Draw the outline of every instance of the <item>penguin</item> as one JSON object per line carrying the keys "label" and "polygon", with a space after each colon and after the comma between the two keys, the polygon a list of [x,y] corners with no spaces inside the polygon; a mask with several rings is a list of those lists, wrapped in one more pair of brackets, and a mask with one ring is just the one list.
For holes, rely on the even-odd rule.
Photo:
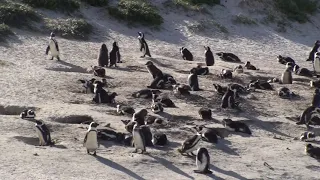
{"label": "penguin", "polygon": [[166,88],[166,84],[164,78],[160,76],[157,76],[151,83],[148,87],[147,85],[147,88],[156,89],[164,89]]}
{"label": "penguin", "polygon": [[101,129],[97,130],[97,137],[99,141],[99,139],[103,140],[114,141],[120,142],[123,141],[124,137],[124,134],[119,132],[117,132],[113,130],[108,128],[103,128],[105,129]]}
{"label": "penguin", "polygon": [[182,147],[178,149],[178,152],[182,154],[183,156],[183,154],[187,154],[188,155],[189,153],[194,156],[193,151],[196,150],[199,145],[201,138],[202,140],[201,134],[197,133],[198,134],[194,135],[193,136],[188,138],[183,142]]}
{"label": "penguin", "polygon": [[166,84],[170,84],[171,86],[177,84],[176,80],[173,78],[173,76],[167,73],[163,73],[163,80],[164,80]]}
{"label": "penguin", "polygon": [[150,98],[151,100],[152,96],[153,93],[158,94],[163,93],[159,90],[143,89],[141,90],[140,90],[136,92],[132,93],[132,97],[139,98],[143,98],[148,99]]}
{"label": "penguin", "polygon": [[20,114],[20,118],[22,119],[29,118],[27,119],[31,118],[34,119],[36,116],[35,112],[31,109],[27,109],[23,110]]}
{"label": "penguin", "polygon": [[205,50],[205,58],[206,66],[213,66],[215,62],[214,60],[214,56],[209,46],[204,46]]}
{"label": "penguin", "polygon": [[254,66],[248,61],[246,62],[244,67],[248,69],[249,70],[260,70],[258,69]]}
{"label": "penguin", "polygon": [[125,126],[125,130],[127,130],[127,132],[132,133],[133,127],[134,126],[136,122],[135,121],[127,120],[121,120],[121,121]]}
{"label": "penguin", "polygon": [[273,90],[273,88],[270,83],[269,83],[265,81],[261,81],[258,79],[256,80],[251,81],[251,83],[249,83],[248,87],[250,88],[254,87],[255,89],[268,90]]}
{"label": "penguin", "polygon": [[317,88],[317,90],[316,88],[313,94],[312,105],[311,103],[312,106],[320,108],[320,89]]}
{"label": "penguin", "polygon": [[229,87],[224,87],[218,84],[216,84],[214,83],[213,85],[215,89],[215,90],[219,95],[223,95],[227,92],[228,88]]}
{"label": "penguin", "polygon": [[193,56],[191,52],[186,48],[185,47],[181,47],[180,49],[180,53],[181,53],[183,59],[189,61],[193,61]]}
{"label": "penguin", "polygon": [[314,80],[316,81],[311,80],[310,83],[310,87],[320,88],[320,80]]}
{"label": "penguin", "polygon": [[163,96],[158,96],[160,95],[155,93],[153,99],[154,97],[154,99],[156,102],[160,102],[161,103],[163,107],[176,107],[174,103],[171,99],[166,96],[162,95]]}
{"label": "penguin", "polygon": [[138,123],[134,123],[136,124],[133,127],[132,136],[133,134],[133,141],[135,149],[134,153],[137,153],[139,149],[141,150],[141,154],[145,153],[146,151],[146,144],[144,135],[141,128],[140,129],[140,125]]}
{"label": "penguin", "polygon": [[248,126],[245,123],[237,121],[233,121],[230,119],[223,119],[223,124],[225,128],[231,131],[238,132],[240,132],[251,135],[252,133]]}
{"label": "penguin", "polygon": [[198,78],[196,72],[196,68],[192,68],[190,71],[190,75],[188,77],[188,84],[191,88],[192,91],[199,91],[203,90],[199,88]]}
{"label": "penguin", "polygon": [[280,83],[280,79],[278,78],[270,78],[270,80],[269,78],[267,82],[270,83]]}
{"label": "penguin", "polygon": [[133,108],[129,106],[125,106],[117,105],[117,113],[121,115],[125,115],[132,116],[135,112],[134,108]]}
{"label": "penguin", "polygon": [[292,84],[292,74],[291,69],[292,68],[288,67],[286,69],[282,74],[281,79],[281,83],[284,84]]}
{"label": "penguin", "polygon": [[140,110],[135,112],[132,117],[132,121],[137,122],[139,126],[144,125],[145,123],[145,119],[148,114],[148,111],[146,109],[142,109]]}
{"label": "penguin", "polygon": [[40,146],[54,145],[53,141],[52,143],[50,132],[46,125],[45,125],[43,121],[39,120],[35,120],[36,131],[39,139],[39,146]]}
{"label": "penguin", "polygon": [[168,140],[166,134],[162,133],[154,133],[153,136],[152,141],[153,145],[163,146],[167,144],[168,142]]}
{"label": "penguin", "polygon": [[163,77],[163,75],[162,71],[155,66],[152,61],[147,61],[147,63],[145,64],[148,71],[152,76],[154,80],[156,77]]}
{"label": "penguin", "polygon": [[153,95],[152,100],[151,108],[152,112],[157,114],[158,113],[163,112],[164,109],[161,103],[156,101],[156,96],[158,95],[154,94],[151,94]]}
{"label": "penguin", "polygon": [[289,57],[278,55],[277,58],[278,62],[281,64],[285,65],[289,62],[292,62],[290,63],[295,64],[295,61],[290,57]]}
{"label": "penguin", "polygon": [[198,111],[199,116],[203,119],[205,120],[209,120],[212,119],[212,113],[211,109],[202,107],[202,109],[201,107]]}
{"label": "penguin", "polygon": [[212,172],[213,171],[209,170],[210,162],[210,157],[207,149],[202,147],[197,150],[196,161],[196,163],[197,169],[192,171],[196,172],[194,173],[208,174],[212,174]]}
{"label": "penguin", "polygon": [[232,79],[232,71],[230,70],[222,69],[220,75],[218,75],[222,78],[227,79]]}
{"label": "penguin", "polygon": [[97,129],[96,129],[99,124],[95,122],[91,122],[85,136],[83,145],[85,146],[87,150],[87,154],[90,154],[92,151],[93,153],[92,155],[96,156],[96,150],[98,149],[99,145],[97,135]]}
{"label": "penguin", "polygon": [[110,67],[114,66],[117,67],[116,63],[120,63],[123,62],[119,59],[121,58],[118,45],[117,46],[117,42],[114,41],[113,44],[112,50],[110,52],[110,56],[109,54],[110,60],[110,64],[109,68]]}
{"label": "penguin", "polygon": [[225,94],[223,95],[221,104],[221,108],[224,108],[222,109],[228,108],[228,107],[233,109],[237,107],[238,107],[238,102],[235,102],[235,99],[236,89],[228,88]]}
{"label": "penguin", "polygon": [[293,70],[295,73],[296,74],[301,76],[312,77],[313,77],[313,73],[309,70],[306,68],[301,68],[297,65],[294,65]]}
{"label": "penguin", "polygon": [[214,128],[208,128],[203,125],[198,126],[198,125],[194,127],[193,128],[198,132],[196,133],[201,134],[202,140],[210,143],[214,143],[217,144],[218,142],[218,136],[222,139],[224,139],[224,137],[221,132]]}
{"label": "penguin", "polygon": [[87,80],[79,79],[78,81],[83,84],[84,85],[82,85],[85,90],[86,95],[87,94],[90,93],[94,93],[94,85],[93,85],[96,80],[97,79],[93,78],[89,80]]}
{"label": "penguin", "polygon": [[314,71],[316,74],[318,76],[320,72],[320,53],[318,52],[316,52],[314,56],[313,65]]}
{"label": "penguin", "polygon": [[278,91],[278,95],[280,98],[289,99],[290,99],[295,96],[295,93],[292,92],[288,89],[290,88],[285,87],[281,87]]}
{"label": "penguin", "polygon": [[318,41],[315,41],[314,45],[310,53],[309,52],[309,56],[307,60],[305,61],[314,61],[315,53],[317,53],[319,50],[320,44],[320,40],[316,40]]}
{"label": "penguin", "polygon": [[175,84],[177,85],[173,85],[173,93],[177,95],[190,95],[191,87],[189,85],[181,84]]}
{"label": "penguin", "polygon": [[104,68],[103,67],[95,66],[91,66],[91,67],[93,71],[94,76],[101,77],[105,77],[106,76],[106,72]]}
{"label": "penguin", "polygon": [[244,70],[242,66],[240,65],[236,66],[233,70],[233,72],[240,74],[240,73],[244,73]]}
{"label": "penguin", "polygon": [[49,60],[53,60],[54,56],[59,62],[60,60],[59,54],[60,56],[59,50],[59,46],[57,40],[55,38],[55,33],[53,32],[51,32],[49,40],[49,45],[47,46],[45,54],[48,55],[49,51],[50,51],[51,54],[50,54],[52,58]]}
{"label": "penguin", "polygon": [[203,67],[200,65],[199,64],[196,68],[196,74],[199,75],[205,75],[209,74],[209,68],[207,67]]}
{"label": "penguin", "polygon": [[315,141],[315,137],[316,137],[314,133],[312,132],[305,132],[300,135],[300,140],[303,141],[309,142],[314,141]]}
{"label": "penguin", "polygon": [[241,62],[240,58],[234,54],[233,53],[229,53],[219,52],[215,54],[218,55],[221,60],[229,62]]}
{"label": "penguin", "polygon": [[108,94],[103,88],[103,84],[99,81],[98,81],[93,84],[94,86],[94,93],[95,95],[93,99],[94,102],[99,104],[102,103],[107,103],[108,95]]}
{"label": "penguin", "polygon": [[299,120],[296,124],[298,125],[305,124],[308,128],[309,126],[309,124],[312,123],[313,114],[319,114],[319,112],[318,112],[320,109],[314,106],[310,106],[306,108],[301,114]]}
{"label": "penguin", "polygon": [[98,56],[98,66],[103,67],[108,67],[108,63],[109,59],[108,54],[108,50],[106,44],[103,43],[100,48]]}
{"label": "penguin", "polygon": [[309,142],[306,146],[305,150],[306,154],[310,156],[311,157],[316,158],[314,159],[320,160],[320,149],[319,147],[315,147],[311,144]]}
{"label": "penguin", "polygon": [[238,95],[238,93],[244,94],[248,92],[248,90],[243,86],[239,84],[235,83],[230,83],[232,84],[228,84],[227,88],[231,88],[236,90],[236,95],[235,93],[236,97],[240,97]]}
{"label": "penguin", "polygon": [[153,135],[152,135],[150,127],[147,125],[141,125],[140,127],[143,134],[145,140],[145,144],[147,147],[151,147],[154,146],[152,141],[153,137]]}
{"label": "penguin", "polygon": [[147,56],[151,57],[151,56],[147,42],[145,41],[145,37],[144,33],[140,32],[138,32],[139,36],[138,37],[140,44],[140,51],[143,52],[143,55],[140,57],[143,58],[147,55]]}

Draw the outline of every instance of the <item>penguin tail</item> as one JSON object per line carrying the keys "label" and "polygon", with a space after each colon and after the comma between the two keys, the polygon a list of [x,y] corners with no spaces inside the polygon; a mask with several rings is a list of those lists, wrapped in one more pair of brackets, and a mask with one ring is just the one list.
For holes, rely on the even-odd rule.
{"label": "penguin tail", "polygon": [[210,170],[208,169],[204,172],[207,174],[211,174],[214,173]]}

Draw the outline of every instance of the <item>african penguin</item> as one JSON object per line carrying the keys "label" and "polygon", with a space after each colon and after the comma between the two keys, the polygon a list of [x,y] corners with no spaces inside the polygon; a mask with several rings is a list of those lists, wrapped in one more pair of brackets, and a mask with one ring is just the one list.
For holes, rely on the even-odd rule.
{"label": "african penguin", "polygon": [[53,32],[51,32],[50,36],[49,45],[47,46],[45,54],[48,55],[48,54],[50,50],[50,54],[52,58],[49,60],[53,60],[54,57],[56,57],[58,61],[60,61],[59,52],[59,46],[57,40],[55,38],[55,33]]}
{"label": "african penguin", "polygon": [[240,74],[240,73],[244,73],[244,70],[242,66],[240,65],[236,66],[233,70],[233,72]]}
{"label": "african penguin", "polygon": [[85,88],[85,92],[86,94],[90,93],[94,93],[94,85],[93,85],[96,80],[97,79],[93,78],[90,80],[85,80],[79,79],[78,81],[82,83],[83,85],[84,90]]}
{"label": "african penguin", "polygon": [[152,141],[153,145],[163,146],[166,145],[168,141],[167,138],[166,134],[162,133],[154,133],[153,136]]}
{"label": "african penguin", "polygon": [[138,37],[140,44],[140,51],[143,52],[143,55],[140,57],[144,58],[147,54],[147,56],[151,57],[151,56],[147,42],[145,40],[144,33],[140,32],[138,32],[139,36]]}
{"label": "african penguin", "polygon": [[308,143],[306,146],[305,151],[308,156],[309,154],[309,156],[314,158],[320,160],[320,148],[318,147],[313,146],[312,144]]}
{"label": "african penguin", "polygon": [[196,173],[207,174],[212,174],[212,172],[213,171],[209,170],[210,162],[210,157],[207,149],[202,147],[197,150],[196,161],[196,163],[197,169],[193,171]]}
{"label": "african penguin", "polygon": [[311,103],[312,106],[320,108],[320,89],[317,88],[317,90],[316,88],[313,94],[312,105]]}
{"label": "african penguin", "polygon": [[294,70],[295,74],[302,76],[311,77],[313,77],[313,73],[309,70],[306,68],[301,68],[297,65],[294,65],[293,72]]}
{"label": "african penguin", "polygon": [[319,50],[320,44],[320,40],[316,40],[318,41],[315,41],[314,45],[310,53],[309,52],[309,56],[307,60],[305,61],[314,61],[315,52],[316,54]]}
{"label": "african penguin", "polygon": [[152,94],[153,98],[152,96],[152,101],[151,108],[152,112],[157,114],[158,113],[163,112],[164,109],[161,103],[157,101],[156,100],[157,95],[156,94]]}
{"label": "african penguin", "polygon": [[225,87],[218,84],[213,84],[214,87],[216,92],[218,92],[218,94],[223,95],[225,94],[228,88],[229,87]]}
{"label": "african penguin", "polygon": [[209,120],[212,119],[212,113],[211,109],[202,107],[202,109],[201,107],[198,111],[199,116],[203,119],[205,120]]}
{"label": "african penguin", "polygon": [[229,53],[219,52],[215,54],[218,55],[221,60],[229,62],[241,62],[240,58],[234,54],[233,53]]}
{"label": "african penguin", "polygon": [[320,80],[314,80],[316,81],[311,80],[310,83],[310,87],[320,88]]}
{"label": "african penguin", "polygon": [[295,64],[295,62],[292,58],[284,56],[278,55],[277,58],[278,62],[281,64],[285,65],[289,62]]}
{"label": "african penguin", "polygon": [[139,126],[144,125],[145,123],[145,118],[148,114],[148,111],[146,109],[142,109],[140,110],[135,112],[132,117],[132,121],[137,122]]}
{"label": "african penguin", "polygon": [[43,121],[39,120],[35,120],[36,131],[39,139],[39,146],[43,146],[50,145],[50,146],[54,144],[51,139],[50,131],[49,130],[46,125],[45,125]]}
{"label": "african penguin", "polygon": [[205,58],[206,66],[213,66],[215,62],[214,61],[214,56],[209,46],[204,46],[205,50]]}
{"label": "african penguin", "polygon": [[156,93],[152,96],[154,96],[153,98],[156,102],[160,102],[161,103],[163,107],[176,107],[173,101],[168,97],[164,95],[158,96],[160,95]]}
{"label": "african penguin", "polygon": [[158,89],[164,89],[166,88],[166,84],[164,78],[160,76],[157,76],[151,83],[148,87],[147,85],[147,88]]}
{"label": "african penguin", "polygon": [[197,133],[201,135],[203,141],[205,141],[211,143],[216,143],[214,144],[218,143],[218,136],[223,139],[224,137],[219,131],[213,128],[208,128],[203,125],[199,125],[201,126],[197,126],[193,128],[197,131]]}
{"label": "african penguin", "polygon": [[[312,116],[319,114],[319,110],[320,110],[318,107],[312,106],[310,106],[306,108],[301,114],[299,120],[296,124],[298,125],[305,124],[308,128],[309,126],[309,124],[312,123],[312,119],[315,117]],[[319,116],[314,116],[316,117],[314,118],[318,118],[317,120],[319,120],[319,118],[317,117]]]}
{"label": "african penguin", "polygon": [[191,52],[186,48],[185,47],[181,47],[180,49],[180,53],[181,53],[183,59],[189,61],[193,61],[193,56]]}
{"label": "african penguin", "polygon": [[145,64],[148,71],[152,76],[154,80],[156,77],[163,77],[163,75],[162,71],[155,66],[152,61],[147,61],[147,63]]}
{"label": "african penguin", "polygon": [[235,96],[236,90],[231,88],[228,88],[225,94],[223,95],[221,104],[221,108],[224,108],[222,109],[228,108],[228,107],[233,109],[237,107],[238,106],[238,102],[235,102]]}
{"label": "african penguin", "polygon": [[190,73],[188,77],[188,84],[191,88],[192,91],[200,91],[203,90],[199,88],[198,76],[197,76],[196,72],[196,68],[192,68],[190,71]]}
{"label": "african penguin", "polygon": [[199,144],[201,139],[202,139],[201,134],[197,133],[197,134],[192,136],[192,137],[187,138],[183,143],[181,148],[178,149],[178,151],[182,154],[186,154],[188,155],[189,153],[194,156],[193,151],[196,150]]}
{"label": "african penguin", "polygon": [[93,155],[96,156],[96,150],[98,149],[99,145],[97,135],[97,129],[96,129],[99,124],[95,122],[91,122],[87,131],[84,139],[84,143],[83,143],[87,150],[87,154],[91,154],[89,153],[93,152]]}
{"label": "african penguin", "polygon": [[320,53],[318,52],[316,52],[314,56],[315,56],[313,61],[313,65],[314,71],[318,76],[320,72]]}
{"label": "african penguin", "polygon": [[146,144],[144,135],[140,126],[138,123],[134,123],[136,124],[133,127],[133,132],[132,130],[133,137],[133,141],[135,149],[134,153],[137,153],[139,149],[141,150],[141,154],[144,154],[142,153],[146,152]]}
{"label": "african penguin", "polygon": [[189,85],[181,84],[176,84],[174,85],[173,86],[173,93],[177,95],[190,95],[190,91],[191,89]]}
{"label": "african penguin", "polygon": [[143,98],[147,99],[152,98],[152,93],[160,94],[162,92],[159,90],[143,89],[138,91],[137,91],[133,93],[132,92],[132,97],[139,98]]}
{"label": "african penguin", "polygon": [[300,135],[300,140],[303,141],[309,142],[314,141],[316,136],[315,135],[313,132],[305,132]]}
{"label": "african penguin", "polygon": [[227,79],[232,79],[232,71],[230,70],[222,69],[220,75],[218,75],[222,78]]}
{"label": "african penguin", "polygon": [[248,69],[249,70],[260,70],[258,69],[254,66],[248,61],[247,61],[244,67]]}
{"label": "african penguin", "polygon": [[223,119],[223,124],[225,128],[231,131],[238,132],[240,132],[251,135],[252,133],[248,126],[244,123],[239,121],[233,121],[230,119]]}
{"label": "african penguin", "polygon": [[257,80],[253,80],[249,83],[248,88],[250,88],[254,87],[255,89],[268,90],[273,90],[273,88],[271,84],[265,81],[260,81],[258,78]]}
{"label": "african penguin", "polygon": [[95,66],[91,66],[91,67],[93,71],[94,76],[103,77],[107,76],[106,75],[106,72],[104,68],[103,67]]}
{"label": "african penguin", "polygon": [[199,64],[196,68],[196,74],[199,75],[205,75],[209,74],[209,68],[207,67],[203,67],[200,65]]}
{"label": "african penguin", "polygon": [[292,92],[288,89],[290,88],[285,87],[281,87],[278,91],[278,95],[280,98],[289,99],[290,99],[295,96],[295,93]]}
{"label": "african penguin", "polygon": [[106,44],[103,43],[100,48],[98,56],[98,66],[103,67],[108,67],[108,63],[109,59],[108,54],[108,50]]}
{"label": "african penguin", "polygon": [[113,46],[111,51],[110,52],[110,56],[109,54],[110,60],[110,65],[109,67],[115,66],[115,67],[117,66],[116,63],[121,63],[120,56],[119,48],[117,44],[117,42],[113,42]]}
{"label": "african penguin", "polygon": [[36,116],[35,112],[31,109],[26,109],[24,110],[20,113],[20,115],[21,119],[30,118],[35,118]]}
{"label": "african penguin", "polygon": [[134,108],[133,108],[129,106],[125,106],[117,105],[117,113],[121,115],[123,115],[132,116],[135,112]]}

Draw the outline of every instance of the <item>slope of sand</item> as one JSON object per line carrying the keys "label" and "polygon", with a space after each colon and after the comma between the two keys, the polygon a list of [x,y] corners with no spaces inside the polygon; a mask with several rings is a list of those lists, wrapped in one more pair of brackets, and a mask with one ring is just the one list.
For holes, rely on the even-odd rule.
{"label": "slope of sand", "polygon": [[[211,179],[302,179],[306,180],[319,179],[319,162],[304,153],[305,143],[292,139],[307,129],[303,126],[298,126],[293,122],[284,117],[299,115],[304,108],[310,104],[313,90],[308,87],[309,79],[294,75],[294,83],[286,86],[299,95],[300,99],[291,101],[278,98],[275,91],[257,91],[251,96],[244,96],[241,102],[242,114],[231,110],[220,110],[220,98],[213,90],[213,83],[226,84],[232,82],[247,83],[254,77],[268,78],[280,76],[285,67],[277,63],[276,56],[280,54],[294,58],[301,67],[312,68],[311,64],[305,61],[314,42],[318,38],[319,30],[311,24],[301,25],[295,24],[284,34],[277,33],[272,27],[263,25],[253,26],[234,25],[230,23],[231,16],[246,11],[227,1],[225,7],[219,6],[212,8],[212,17],[208,15],[200,15],[178,11],[163,13],[167,10],[162,9],[165,22],[160,31],[152,31],[142,27],[129,28],[111,18],[98,8],[83,8],[83,16],[96,27],[94,34],[89,41],[76,41],[57,38],[60,45],[62,62],[52,61],[44,55],[49,37],[15,29],[18,39],[0,47],[1,56],[0,77],[1,87],[1,114],[11,115],[0,115],[1,134],[0,141],[0,171],[2,179]],[[213,76],[223,68],[232,68],[237,64],[222,62],[215,55],[216,65],[209,68],[211,75],[199,77],[200,86],[206,91],[192,93],[192,99],[181,99],[174,97],[170,91],[163,91],[170,96],[179,108],[164,109],[170,122],[168,127],[152,128],[167,133],[170,143],[166,148],[147,148],[149,155],[133,154],[133,148],[121,146],[111,142],[103,142],[97,152],[97,157],[87,155],[82,143],[86,130],[85,125],[75,124],[66,124],[55,122],[54,118],[72,115],[90,115],[103,126],[108,123],[119,131],[126,132],[120,119],[129,119],[129,117],[111,115],[116,107],[105,105],[96,105],[91,103],[92,95],[80,93],[82,84],[77,83],[77,79],[89,79],[93,77],[86,69],[97,64],[96,57],[102,42],[106,43],[110,51],[113,40],[118,41],[124,63],[118,64],[119,68],[106,68],[109,91],[118,93],[117,103],[132,105],[137,109],[150,107],[150,102],[142,100],[136,101],[130,97],[132,92],[146,87],[153,80],[144,67],[146,61],[151,60],[162,70],[173,75],[178,82],[186,83],[189,69],[204,61],[204,45],[210,46],[213,52],[226,51],[235,53],[244,61],[249,61],[260,69],[259,71],[248,71],[244,74],[235,75],[235,80],[221,80]],[[204,124],[213,127],[223,127],[218,123],[200,120],[197,112],[200,107],[210,107],[213,111],[213,117],[218,120],[229,117],[235,120],[245,120],[253,131],[251,138],[240,134],[231,134],[216,145],[202,142],[200,146],[207,147],[211,156],[211,167],[214,175],[208,176],[193,173],[195,166],[195,160],[180,155],[176,150],[185,139],[192,134],[187,123]],[[52,138],[58,142],[56,147],[36,147],[38,142],[33,122],[20,119],[18,115],[26,107],[36,107],[37,118],[45,121],[52,131]],[[226,36],[213,28],[204,34],[196,34],[189,32],[187,26],[205,18],[214,20],[227,27],[230,33]],[[137,37],[137,31],[144,31],[153,57],[141,59]],[[179,52],[181,46],[187,47],[195,56],[195,62],[186,62],[181,59]],[[52,12],[42,11],[54,17]],[[265,167],[264,163],[269,164],[272,168]],[[283,86],[274,84],[275,89]],[[315,25],[318,18],[313,18]],[[314,130],[319,134],[319,129]]]}

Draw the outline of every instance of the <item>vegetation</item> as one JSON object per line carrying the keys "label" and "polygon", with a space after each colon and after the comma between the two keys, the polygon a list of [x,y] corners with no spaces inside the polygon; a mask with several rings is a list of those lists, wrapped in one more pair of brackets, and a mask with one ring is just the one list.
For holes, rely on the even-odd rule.
{"label": "vegetation", "polygon": [[234,23],[238,24],[253,25],[257,25],[257,23],[252,19],[241,14],[234,16],[233,21]]}
{"label": "vegetation", "polygon": [[202,6],[203,5],[205,4],[213,6],[213,5],[220,4],[220,0],[169,0],[163,4],[167,5],[165,6],[171,6],[172,4],[179,7],[182,7],[189,10],[194,10],[204,12],[206,12]]}
{"label": "vegetation", "polygon": [[56,10],[66,12],[72,12],[80,8],[80,4],[78,1],[74,0],[22,0],[22,2],[27,4],[33,7],[39,8],[43,8],[52,10]]}
{"label": "vegetation", "polygon": [[[0,23],[0,40],[1,42],[5,40],[5,38],[11,35],[13,35],[13,33],[8,25],[2,23],[1,25]],[[1,65],[1,60],[0,63]]]}
{"label": "vegetation", "polygon": [[46,19],[46,28],[50,30],[51,31],[53,31],[61,36],[66,38],[83,39],[88,39],[89,36],[92,31],[93,27],[83,19],[67,18],[69,19]]}
{"label": "vegetation", "polygon": [[308,21],[308,14],[312,14],[316,12],[318,9],[318,0],[275,0],[276,7],[283,13],[288,17],[288,19],[299,22],[300,23],[304,23]]}
{"label": "vegetation", "polygon": [[40,18],[32,8],[26,5],[24,5],[19,3],[5,2],[0,2],[0,22],[1,24],[5,24],[11,26],[20,27],[23,25],[28,26],[28,22],[31,21],[36,21],[40,20]]}
{"label": "vegetation", "polygon": [[212,20],[202,20],[197,23],[192,25],[187,26],[188,30],[193,33],[203,33],[207,30],[209,30],[211,34],[213,32],[210,29],[213,27],[220,32],[227,34],[229,33],[228,29],[224,26]]}
{"label": "vegetation", "polygon": [[135,23],[139,23],[144,25],[157,26],[161,25],[163,23],[163,19],[158,13],[158,9],[150,4],[147,0],[119,0],[118,5],[115,7],[108,7],[109,13],[112,16],[118,19],[128,21],[126,22]]}
{"label": "vegetation", "polygon": [[93,6],[100,7],[109,5],[108,4],[108,0],[82,0],[80,1],[85,2],[90,5]]}

